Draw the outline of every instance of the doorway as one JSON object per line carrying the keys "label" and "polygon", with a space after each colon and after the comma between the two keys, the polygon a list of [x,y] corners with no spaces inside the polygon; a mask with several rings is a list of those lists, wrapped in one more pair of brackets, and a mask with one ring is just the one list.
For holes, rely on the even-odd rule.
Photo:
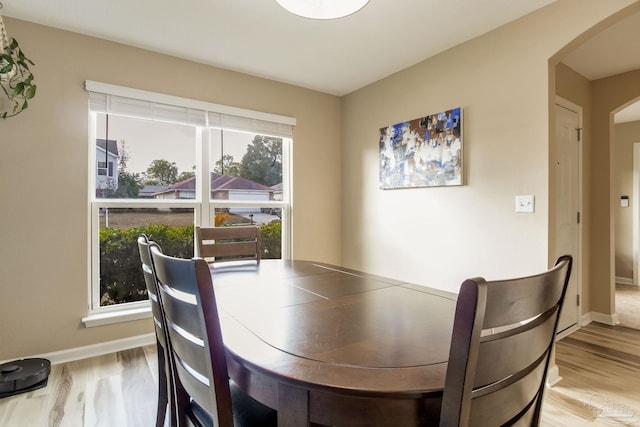
{"label": "doorway", "polygon": [[[632,187],[631,200],[620,198],[621,210],[631,209],[632,213],[625,215],[620,214],[616,216],[616,229],[621,228],[622,232],[616,232],[616,260],[615,307],[614,312],[618,325],[636,329],[640,329],[640,280],[639,275],[640,241],[640,142],[629,143],[635,140],[628,137],[635,138],[636,133],[640,127],[632,124],[626,132],[619,132],[617,126],[628,126],[628,124],[621,124],[616,116],[615,124],[616,128],[614,144],[621,154],[616,155],[617,160],[626,153],[631,152],[633,164],[632,169]],[[618,271],[618,264],[623,264],[619,259],[624,259],[631,255],[632,263],[632,278],[628,279],[628,273]],[[631,234],[631,240],[632,252],[623,250],[625,245],[619,242],[621,235]],[[616,163],[616,169],[621,168],[616,174],[625,174],[625,166]],[[629,234],[628,217],[631,217],[631,232]],[[617,185],[624,186],[623,182]],[[624,266],[620,266],[622,271]]]}

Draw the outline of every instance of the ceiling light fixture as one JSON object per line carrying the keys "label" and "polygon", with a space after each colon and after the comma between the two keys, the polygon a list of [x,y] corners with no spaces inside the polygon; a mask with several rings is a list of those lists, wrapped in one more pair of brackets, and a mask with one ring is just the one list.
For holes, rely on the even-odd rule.
{"label": "ceiling light fixture", "polygon": [[283,8],[292,13],[304,17],[314,19],[332,19],[341,18],[352,14],[362,9],[370,0],[276,0]]}

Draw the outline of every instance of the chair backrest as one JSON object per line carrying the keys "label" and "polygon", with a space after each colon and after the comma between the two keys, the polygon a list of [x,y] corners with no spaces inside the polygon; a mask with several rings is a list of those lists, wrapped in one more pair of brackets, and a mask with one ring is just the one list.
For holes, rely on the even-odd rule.
{"label": "chair backrest", "polygon": [[551,270],[538,275],[509,280],[487,282],[481,278],[470,279],[463,282],[457,301],[452,338],[441,412],[440,426],[477,426],[488,427],[508,425],[538,426],[549,360],[552,353],[559,318],[571,270],[572,260],[571,256],[561,256]]}
{"label": "chair backrest", "polygon": [[172,355],[171,362],[175,373],[176,407],[179,425],[185,425],[187,417],[196,425],[204,424],[201,416],[203,408],[206,413],[205,420],[210,417],[214,420],[213,424],[225,427],[233,427],[233,416],[228,373],[214,291],[209,266],[202,258],[185,259],[175,258],[162,254],[158,247],[151,242],[150,251],[154,267]]}
{"label": "chair backrest", "polygon": [[204,228],[200,227],[196,227],[196,238],[198,245],[198,255],[210,262],[233,260],[255,260],[258,264],[260,261],[260,230],[258,226],[252,225],[250,226],[236,226]]}
{"label": "chair backrest", "polygon": [[[160,303],[158,299],[155,273],[152,262],[149,247],[150,241],[146,235],[140,235],[137,241],[142,267],[143,274],[152,311],[153,319],[155,326],[156,336],[158,341],[163,348],[167,350],[164,323],[161,311]],[[159,245],[157,250],[161,251]]]}
{"label": "chair backrest", "polygon": [[[150,249],[151,242],[147,236],[143,234],[138,237],[137,242],[142,266],[142,270],[150,303],[157,341],[158,371],[158,392],[157,427],[164,426],[167,405],[169,405],[171,420],[171,425],[175,425],[174,393],[173,392],[173,376],[171,372],[169,349],[167,343],[166,330],[160,302],[158,296],[158,290],[156,282],[156,276],[151,258]],[[160,247],[156,245],[160,252]]]}

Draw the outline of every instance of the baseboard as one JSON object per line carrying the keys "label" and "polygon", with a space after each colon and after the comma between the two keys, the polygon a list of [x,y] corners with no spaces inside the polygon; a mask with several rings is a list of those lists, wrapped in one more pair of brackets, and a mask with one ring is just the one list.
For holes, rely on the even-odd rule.
{"label": "baseboard", "polygon": [[600,323],[608,325],[614,326],[619,323],[618,314],[610,314],[612,315],[602,313],[594,312],[589,312],[582,316],[581,321],[581,326],[585,326],[594,321]]}
{"label": "baseboard", "polygon": [[[127,338],[74,348],[48,353],[30,356],[23,358],[42,358],[47,359],[53,364],[60,364],[111,353],[156,343],[155,332],[149,334],[141,335]],[[10,361],[0,361],[0,364],[6,363]]]}
{"label": "baseboard", "polygon": [[553,364],[555,365],[549,367],[547,375],[546,382],[547,387],[552,387],[557,384],[562,380],[562,378],[559,373],[559,369],[557,365]]}
{"label": "baseboard", "polygon": [[632,278],[620,277],[616,276],[615,278],[615,282],[616,284],[629,285],[633,285],[633,280]]}

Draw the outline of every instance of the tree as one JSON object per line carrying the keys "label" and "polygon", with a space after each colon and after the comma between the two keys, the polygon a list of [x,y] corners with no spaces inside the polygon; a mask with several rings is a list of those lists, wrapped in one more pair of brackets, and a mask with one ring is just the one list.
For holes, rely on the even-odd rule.
{"label": "tree", "polygon": [[147,169],[145,175],[146,175],[145,184],[150,185],[170,185],[176,183],[178,179],[178,169],[175,162],[170,162],[166,160],[154,160]]}
{"label": "tree", "polygon": [[142,188],[141,181],[139,174],[120,170],[118,176],[118,187],[113,194],[113,198],[138,198],[140,189]]}
{"label": "tree", "polygon": [[241,164],[234,161],[234,156],[226,154],[221,157],[223,158],[216,161],[214,167],[214,172],[220,175],[240,176],[240,172]]}
{"label": "tree", "polygon": [[138,198],[140,190],[142,187],[140,174],[128,172],[127,164],[130,156],[126,149],[126,145],[124,140],[121,140],[120,143],[118,165],[118,173],[117,188],[107,190],[103,197],[110,198]]}
{"label": "tree", "polygon": [[256,135],[251,143],[242,159],[240,167],[241,176],[267,186],[272,186],[282,182],[282,139],[263,135]]}
{"label": "tree", "polygon": [[192,171],[186,172],[187,171],[180,173],[180,174],[177,178],[177,182],[181,182],[194,177],[195,175],[195,164],[192,168]]}

